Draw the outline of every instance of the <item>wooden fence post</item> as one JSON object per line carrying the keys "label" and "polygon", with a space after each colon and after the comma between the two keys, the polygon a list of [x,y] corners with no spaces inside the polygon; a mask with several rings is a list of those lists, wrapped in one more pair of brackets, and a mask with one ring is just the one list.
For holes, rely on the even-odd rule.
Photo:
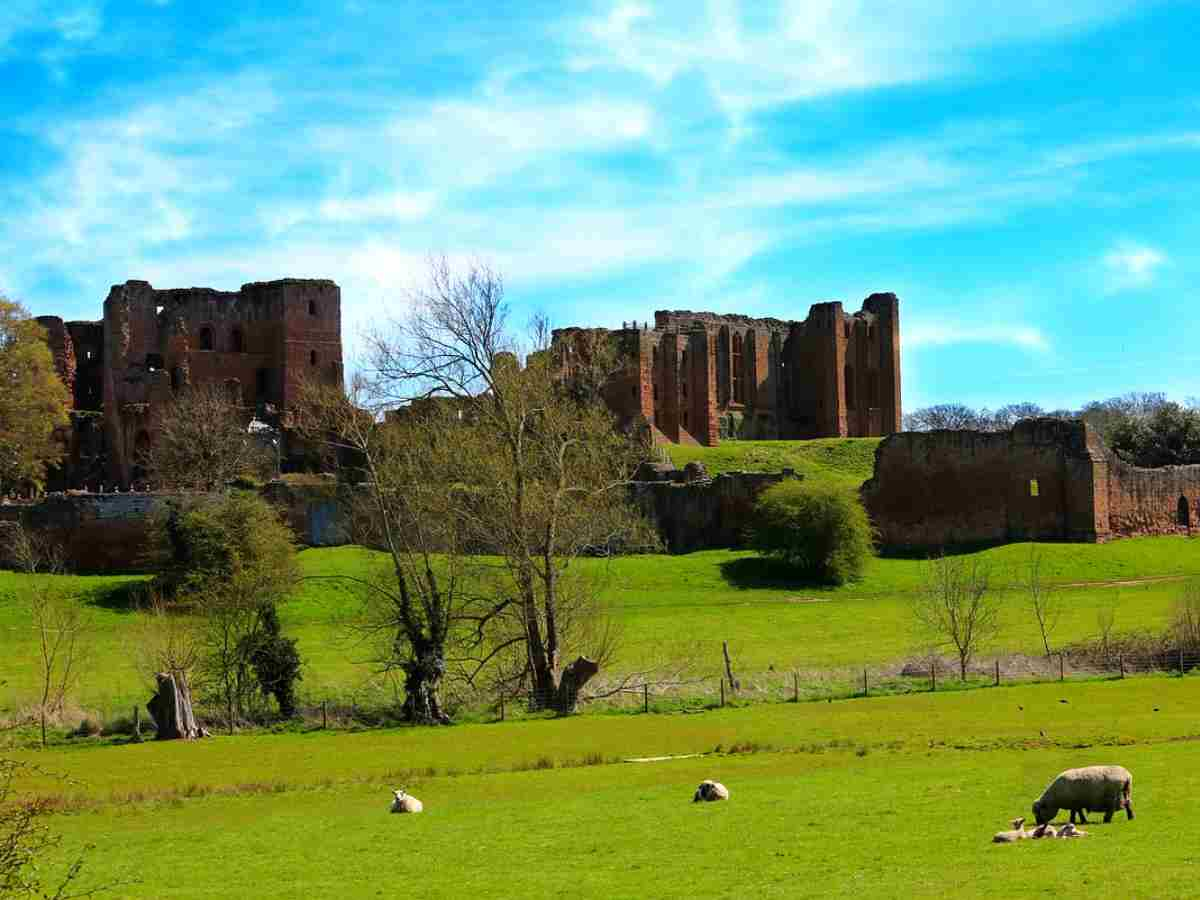
{"label": "wooden fence post", "polygon": [[999,662],[997,659],[995,662],[995,674],[994,685],[999,687],[1000,681],[1000,671]]}
{"label": "wooden fence post", "polygon": [[864,668],[863,673],[863,689],[864,687],[863,695],[868,696],[869,692],[868,679],[868,675],[867,670],[868,669]]}
{"label": "wooden fence post", "polygon": [[644,705],[644,713],[648,714],[649,710],[649,703],[648,684],[644,683],[643,685]]}
{"label": "wooden fence post", "polygon": [[723,676],[720,680],[720,706],[723,708],[725,705],[725,680]]}
{"label": "wooden fence post", "polygon": [[936,684],[937,664],[934,660],[931,664],[930,674],[931,672],[931,692],[936,692]]}
{"label": "wooden fence post", "polygon": [[799,703],[799,674],[797,670],[793,672],[794,689],[793,702]]}
{"label": "wooden fence post", "polygon": [[1060,681],[1065,680],[1065,661],[1064,654],[1060,653],[1059,655],[1060,663]]}
{"label": "wooden fence post", "polygon": [[1123,654],[1120,654],[1118,658],[1119,664],[1120,676],[1121,680],[1125,678],[1125,667],[1124,663]]}
{"label": "wooden fence post", "polygon": [[1180,677],[1183,677],[1184,673],[1184,652],[1182,648],[1178,651],[1179,671]]}

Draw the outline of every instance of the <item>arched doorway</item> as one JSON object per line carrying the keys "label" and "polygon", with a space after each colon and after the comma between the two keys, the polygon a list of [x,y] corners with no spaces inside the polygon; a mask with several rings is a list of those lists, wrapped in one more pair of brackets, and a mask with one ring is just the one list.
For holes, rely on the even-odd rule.
{"label": "arched doorway", "polygon": [[1178,499],[1177,508],[1177,524],[1185,528],[1190,528],[1190,508],[1186,497],[1182,496]]}

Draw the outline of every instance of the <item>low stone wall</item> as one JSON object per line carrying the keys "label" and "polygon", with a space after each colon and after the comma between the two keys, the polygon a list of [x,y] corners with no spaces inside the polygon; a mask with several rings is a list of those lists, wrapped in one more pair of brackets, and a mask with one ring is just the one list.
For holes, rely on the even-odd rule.
{"label": "low stone wall", "polygon": [[[49,496],[37,503],[0,505],[0,567],[13,565],[13,561],[4,558],[8,540],[3,532],[17,525],[44,534],[61,546],[71,569],[81,572],[114,572],[139,570],[147,544],[149,516],[156,505],[176,495],[144,493],[66,493]],[[301,544],[311,546],[334,546],[347,543],[336,490],[333,485],[296,486],[274,481],[263,488],[263,496],[279,508]]]}
{"label": "low stone wall", "polygon": [[1114,537],[1191,533],[1200,528],[1200,465],[1146,469],[1128,465],[1115,456],[1092,429],[1083,422],[1040,418],[1023,420],[1007,432],[945,431],[892,434],[877,449],[873,477],[861,487],[861,496],[886,550],[927,550],[950,546],[1032,540],[1104,541]]}
{"label": "low stone wall", "polygon": [[703,549],[740,547],[744,544],[745,531],[750,522],[756,500],[764,489],[787,478],[799,477],[789,470],[779,473],[725,473],[709,479],[701,475],[659,468],[653,480],[635,481],[630,488],[632,496],[642,509],[655,523],[669,551],[673,553],[684,553]]}

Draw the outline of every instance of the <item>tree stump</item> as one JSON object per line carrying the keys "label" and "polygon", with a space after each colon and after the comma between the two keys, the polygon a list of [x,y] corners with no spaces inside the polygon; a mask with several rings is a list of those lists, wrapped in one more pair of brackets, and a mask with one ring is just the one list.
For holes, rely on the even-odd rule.
{"label": "tree stump", "polygon": [[202,731],[197,723],[193,712],[190,691],[183,673],[156,673],[157,691],[147,704],[147,709],[157,725],[156,740],[192,739],[202,736]]}

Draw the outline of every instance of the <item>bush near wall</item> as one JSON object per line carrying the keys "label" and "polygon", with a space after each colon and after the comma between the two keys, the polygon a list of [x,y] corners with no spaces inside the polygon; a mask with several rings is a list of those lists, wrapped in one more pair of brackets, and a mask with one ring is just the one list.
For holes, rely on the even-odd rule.
{"label": "bush near wall", "polygon": [[764,491],[756,505],[749,543],[753,548],[794,568],[797,574],[816,581],[841,584],[861,578],[867,561],[874,553],[873,533],[867,514],[858,499],[835,486],[804,481],[785,481]]}

